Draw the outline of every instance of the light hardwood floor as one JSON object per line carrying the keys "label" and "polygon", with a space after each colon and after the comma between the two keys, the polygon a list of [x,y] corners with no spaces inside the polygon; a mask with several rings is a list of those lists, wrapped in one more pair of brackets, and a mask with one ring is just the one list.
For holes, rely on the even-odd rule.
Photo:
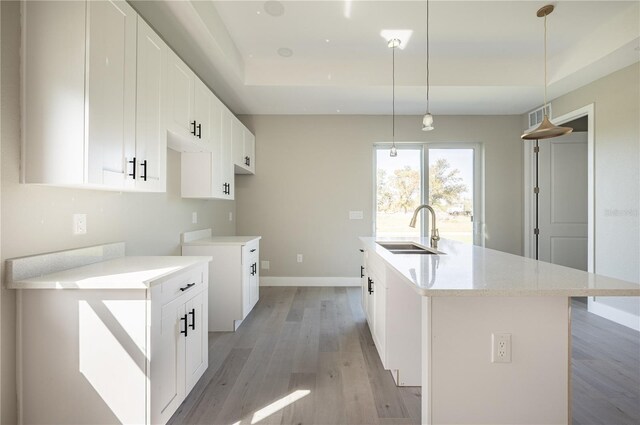
{"label": "light hardwood floor", "polygon": [[[169,424],[213,424],[236,425],[253,424],[420,424],[420,388],[396,387],[390,374],[383,369],[361,308],[359,288],[261,287],[260,302],[236,333],[210,333],[210,367],[171,420]],[[640,345],[638,333],[587,313],[583,303],[573,301],[574,424],[640,424]]]}

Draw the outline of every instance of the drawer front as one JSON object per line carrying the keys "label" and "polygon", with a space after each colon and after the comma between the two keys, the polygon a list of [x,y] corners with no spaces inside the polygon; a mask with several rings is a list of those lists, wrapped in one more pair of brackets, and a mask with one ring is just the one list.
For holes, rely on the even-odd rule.
{"label": "drawer front", "polygon": [[162,283],[160,299],[163,304],[171,301],[183,295],[187,294],[191,295],[200,292],[206,288],[204,280],[204,270],[202,266],[190,270],[173,277]]}

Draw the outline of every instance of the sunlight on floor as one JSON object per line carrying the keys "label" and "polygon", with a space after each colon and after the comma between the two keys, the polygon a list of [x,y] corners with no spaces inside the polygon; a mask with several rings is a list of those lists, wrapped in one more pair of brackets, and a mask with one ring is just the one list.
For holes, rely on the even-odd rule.
{"label": "sunlight on floor", "polygon": [[289,405],[310,394],[310,390],[296,390],[290,394],[255,412],[252,419],[251,424],[255,424]]}

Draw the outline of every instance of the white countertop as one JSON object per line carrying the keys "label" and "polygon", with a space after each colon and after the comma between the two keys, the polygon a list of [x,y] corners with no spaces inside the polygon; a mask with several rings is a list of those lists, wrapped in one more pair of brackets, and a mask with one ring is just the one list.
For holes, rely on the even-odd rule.
{"label": "white countertop", "polygon": [[214,236],[210,237],[206,237],[182,243],[183,246],[214,245],[245,245],[250,242],[257,239],[261,239],[261,236]]}
{"label": "white countertop", "polygon": [[196,266],[211,261],[211,257],[203,256],[133,256],[113,259],[84,266],[9,283],[8,288],[13,289],[146,289],[150,287],[151,283],[159,279]]}
{"label": "white countertop", "polygon": [[640,296],[640,284],[633,283],[606,277],[570,268],[527,258],[490,249],[443,239],[439,241],[438,250],[446,255],[394,254],[377,244],[376,241],[412,241],[429,248],[429,238],[395,238],[391,239],[367,237],[360,237],[365,250],[381,258],[385,263],[396,270],[422,296]]}

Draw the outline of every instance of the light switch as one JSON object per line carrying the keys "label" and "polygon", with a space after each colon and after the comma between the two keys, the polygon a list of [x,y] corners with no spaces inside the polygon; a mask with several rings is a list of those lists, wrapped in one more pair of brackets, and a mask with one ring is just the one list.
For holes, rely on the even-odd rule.
{"label": "light switch", "polygon": [[363,218],[363,211],[349,211],[349,219],[352,220],[362,220]]}

